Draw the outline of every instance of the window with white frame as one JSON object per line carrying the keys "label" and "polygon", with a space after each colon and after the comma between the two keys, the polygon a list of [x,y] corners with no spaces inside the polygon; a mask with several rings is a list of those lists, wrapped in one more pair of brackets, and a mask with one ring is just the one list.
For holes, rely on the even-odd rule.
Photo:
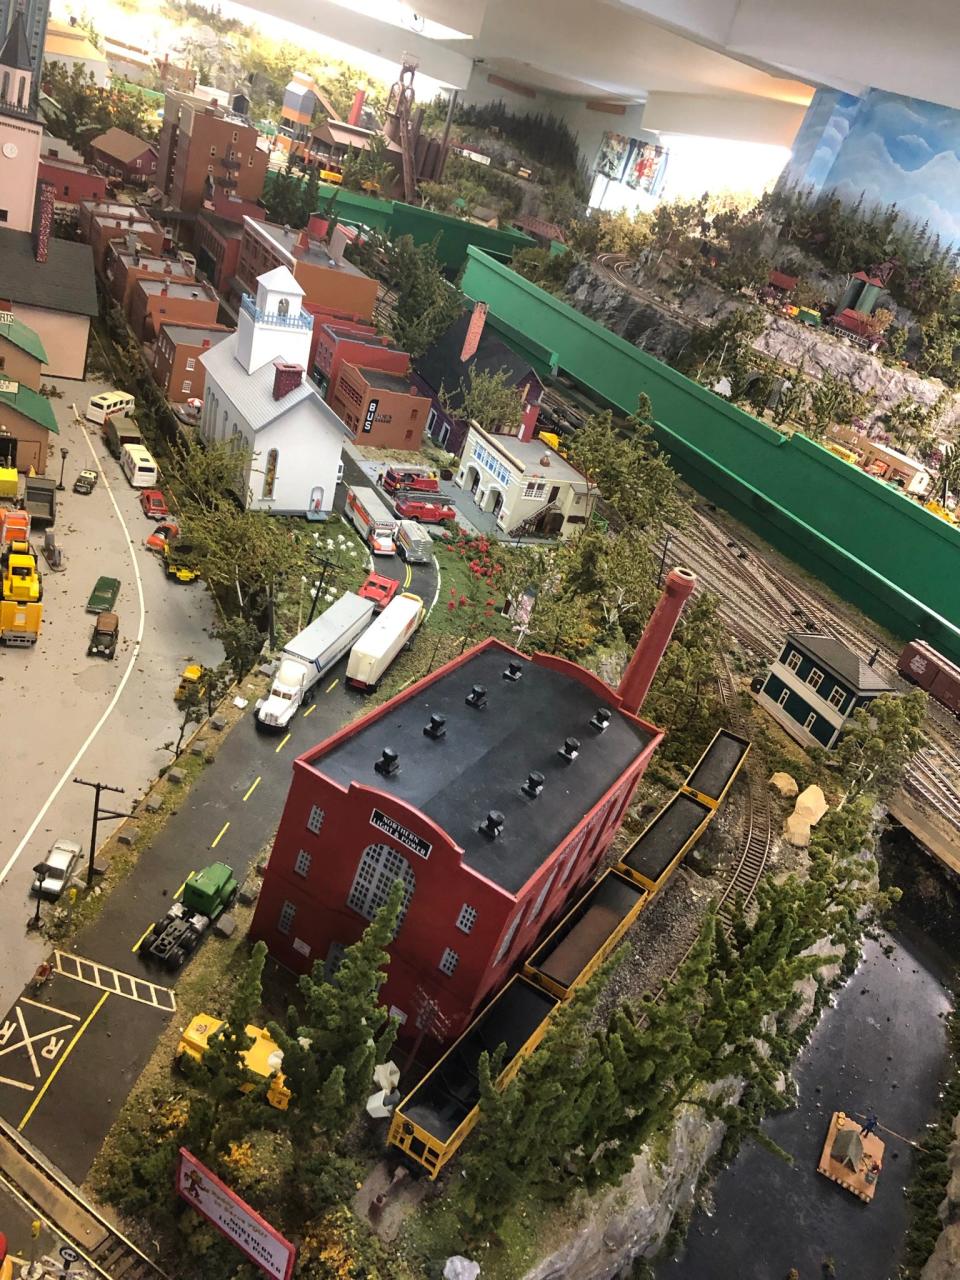
{"label": "window with white frame", "polygon": [[805,730],[810,731],[815,723],[817,718],[815,713],[810,713],[806,719],[803,726]]}
{"label": "window with white frame", "polygon": [[558,871],[556,866],[544,883],[539,893],[529,916],[529,922],[531,923],[537,919],[542,909],[545,900],[548,895]]}
{"label": "window with white frame", "polygon": [[287,935],[290,933],[296,913],[296,908],[295,904],[285,899],[282,905],[279,915],[277,924],[277,928],[280,933]]}
{"label": "window with white frame", "polygon": [[385,903],[395,882],[401,880],[404,887],[404,894],[397,925],[398,930],[403,921],[416,885],[415,876],[406,860],[389,845],[380,842],[369,846],[363,852],[346,904],[370,921]]}
{"label": "window with white frame", "polygon": [[523,498],[532,499],[543,497],[546,491],[546,483],[542,481],[528,481],[525,485],[523,493]]}
{"label": "window with white frame", "polygon": [[789,689],[783,689],[778,698],[778,706],[783,707],[787,701],[789,696]]}
{"label": "window with white frame", "polygon": [[448,947],[444,951],[442,955],[438,966],[443,973],[448,976],[452,976],[456,969],[459,961],[459,956],[456,951]]}
{"label": "window with white frame", "polygon": [[192,383],[190,380],[185,380],[182,384],[181,389],[182,393],[189,393],[191,389]]}
{"label": "window with white frame", "polygon": [[344,944],[337,942],[331,942],[325,961],[324,970],[324,980],[327,982],[332,982],[336,975],[342,961],[345,949]]}
{"label": "window with white frame", "polygon": [[802,655],[794,649],[789,655],[786,662],[786,665],[789,670],[796,672],[800,665],[802,660]]}
{"label": "window with white frame", "polygon": [[518,910],[515,915],[501,943],[493,964],[498,964],[505,958],[511,947],[522,916],[522,910]]}
{"label": "window with white frame", "polygon": [[477,909],[468,904],[464,903],[461,908],[456,922],[457,928],[466,934],[471,932],[477,918]]}
{"label": "window with white frame", "polygon": [[196,364],[196,358],[188,358],[185,365],[185,369],[187,372],[191,372],[195,370]]}
{"label": "window with white frame", "polygon": [[577,839],[570,850],[563,872],[560,883],[563,884],[567,881],[576,862],[586,836],[586,830]]}
{"label": "window with white frame", "polygon": [[847,695],[841,686],[835,686],[831,692],[828,700],[831,706],[838,709],[843,705],[846,700]]}
{"label": "window with white frame", "polygon": [[824,673],[818,669],[814,668],[808,676],[806,682],[810,687],[814,691],[818,690],[824,678]]}
{"label": "window with white frame", "polygon": [[294,865],[294,872],[302,877],[306,877],[309,873],[312,861],[312,856],[310,852],[302,849],[298,853]]}
{"label": "window with white frame", "polygon": [[308,830],[314,834],[319,834],[322,828],[325,816],[324,810],[319,805],[313,805],[308,816],[306,824]]}

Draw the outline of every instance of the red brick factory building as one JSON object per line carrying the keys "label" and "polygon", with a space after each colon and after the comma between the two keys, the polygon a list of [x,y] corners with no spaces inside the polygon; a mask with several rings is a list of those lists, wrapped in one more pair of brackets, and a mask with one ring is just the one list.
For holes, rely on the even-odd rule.
{"label": "red brick factory building", "polygon": [[617,690],[574,663],[541,653],[529,658],[494,638],[485,641],[299,757],[250,931],[283,966],[302,973],[320,959],[332,974],[344,947],[356,941],[399,878],[406,889],[399,930],[394,941],[382,1000],[411,1031],[428,1000],[441,1012],[445,1043],[458,1035],[480,1004],[501,987],[593,874],[616,832],[663,732],[637,716],[696,577],[686,570],[674,569]]}

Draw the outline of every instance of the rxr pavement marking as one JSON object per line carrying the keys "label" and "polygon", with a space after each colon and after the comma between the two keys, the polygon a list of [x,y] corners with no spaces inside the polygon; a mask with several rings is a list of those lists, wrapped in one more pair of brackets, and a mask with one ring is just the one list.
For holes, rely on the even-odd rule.
{"label": "rxr pavement marking", "polygon": [[54,965],[56,972],[70,979],[83,983],[137,1002],[147,1004],[166,1012],[175,1012],[177,1005],[174,991],[129,974],[81,957],[59,951],[54,951]]}
{"label": "rxr pavement marking", "polygon": [[[59,1055],[65,1043],[64,1033],[72,1033],[82,1016],[71,1013],[21,997],[0,1025],[0,1058],[22,1051],[33,1082],[0,1075],[0,1084],[33,1093],[43,1074],[42,1066],[51,1066]],[[46,1041],[39,1050],[43,1063],[38,1060],[34,1047],[42,1041]],[[37,1010],[47,1015],[47,1019],[42,1019]],[[37,1026],[44,1022],[49,1023],[36,1030]],[[19,1030],[20,1039],[12,1039]]]}

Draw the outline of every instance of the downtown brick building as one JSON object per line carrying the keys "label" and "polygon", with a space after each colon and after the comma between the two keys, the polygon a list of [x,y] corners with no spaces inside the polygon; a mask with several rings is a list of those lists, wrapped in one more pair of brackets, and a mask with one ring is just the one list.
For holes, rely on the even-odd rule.
{"label": "downtown brick building", "polygon": [[258,131],[245,119],[201,98],[170,91],[165,94],[163,121],[159,142],[156,180],[175,207],[187,213],[198,213],[204,202],[212,201],[217,188],[245,200],[256,201],[262,194],[269,158],[267,150],[258,145]]}
{"label": "downtown brick building", "polygon": [[331,977],[346,946],[355,942],[400,879],[405,891],[382,999],[410,1035],[426,1009],[446,1042],[457,1036],[480,1005],[502,986],[595,872],[616,832],[663,733],[637,715],[695,578],[685,570],[674,570],[617,690],[574,663],[543,654],[528,657],[490,638],[299,757],[251,927],[251,938],[265,941],[277,962],[300,973],[320,962]]}

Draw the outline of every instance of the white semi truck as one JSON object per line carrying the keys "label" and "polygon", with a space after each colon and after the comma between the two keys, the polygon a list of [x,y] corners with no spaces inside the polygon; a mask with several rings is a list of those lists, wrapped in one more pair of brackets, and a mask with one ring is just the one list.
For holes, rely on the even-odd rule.
{"label": "white semi truck", "polygon": [[284,647],[269,695],[257,705],[258,724],[273,729],[282,729],[287,726],[311,689],[322,677],[354,644],[373,619],[374,603],[348,591]]}
{"label": "white semi truck", "polygon": [[424,612],[423,600],[414,593],[406,592],[397,596],[386,606],[377,619],[352,647],[347,665],[346,681],[350,686],[367,691],[375,690],[387,669],[420,625]]}

